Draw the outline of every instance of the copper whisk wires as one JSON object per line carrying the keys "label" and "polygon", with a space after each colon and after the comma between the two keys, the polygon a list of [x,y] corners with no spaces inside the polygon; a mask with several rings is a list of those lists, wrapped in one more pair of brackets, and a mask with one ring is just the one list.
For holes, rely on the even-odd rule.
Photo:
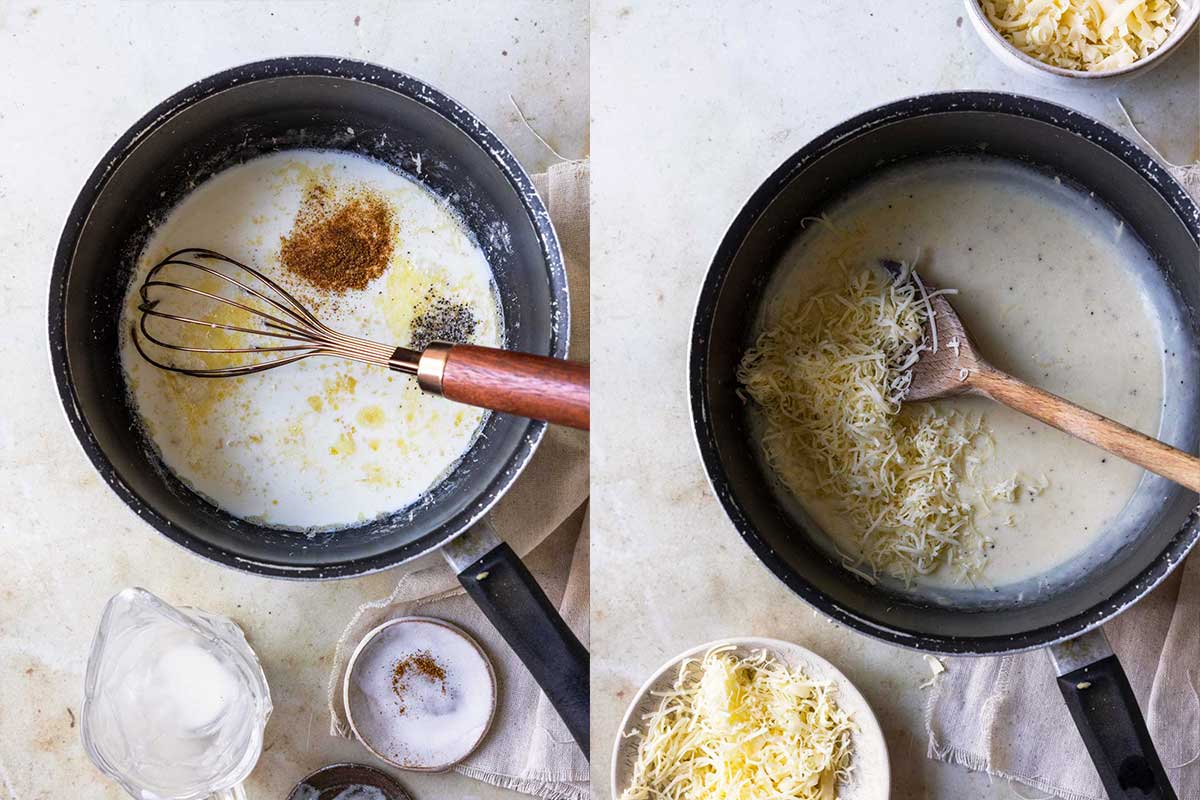
{"label": "copper whisk wires", "polygon": [[[135,346],[143,359],[165,370],[200,377],[232,377],[251,374],[286,365],[311,356],[326,355],[389,367],[415,374],[418,354],[337,332],[324,324],[295,297],[254,268],[219,253],[201,248],[187,248],[172,253],[150,269],[140,289],[140,322],[131,329]],[[207,347],[168,341],[151,332],[147,323],[152,318],[235,333],[282,340],[281,344],[247,346]],[[164,292],[182,292],[192,297],[203,298],[238,310],[262,322],[261,327],[251,327],[164,310]],[[151,356],[143,345],[142,339],[170,351],[205,354],[284,354],[264,361],[239,365],[197,368],[168,363]],[[208,275],[225,282],[245,294],[237,299],[190,285],[177,273],[170,280],[159,276],[168,266],[193,270],[197,276]],[[238,269],[265,287],[264,291],[229,273]],[[260,307],[250,299],[255,298],[268,306]]]}

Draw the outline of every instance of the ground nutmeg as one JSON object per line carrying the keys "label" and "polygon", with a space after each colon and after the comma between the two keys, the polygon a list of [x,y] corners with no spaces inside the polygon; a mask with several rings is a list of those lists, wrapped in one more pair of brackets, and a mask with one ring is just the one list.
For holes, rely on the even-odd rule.
{"label": "ground nutmeg", "polygon": [[389,265],[396,241],[397,225],[395,212],[390,202],[377,192],[365,187],[351,187],[348,191],[336,192],[324,183],[314,183],[308,190],[298,212],[290,235],[281,237],[281,265],[288,271],[319,289],[337,293],[364,289],[370,282],[384,273]]}

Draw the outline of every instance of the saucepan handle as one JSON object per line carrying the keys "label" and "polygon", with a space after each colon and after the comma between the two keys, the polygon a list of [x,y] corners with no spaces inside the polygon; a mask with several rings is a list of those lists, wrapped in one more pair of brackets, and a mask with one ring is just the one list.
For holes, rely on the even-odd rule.
{"label": "saucepan handle", "polygon": [[442,553],[456,570],[461,584],[528,669],[560,716],[585,756],[589,755],[590,700],[589,695],[589,653],[570,629],[515,552],[495,534],[488,522],[482,521],[443,548]]}
{"label": "saucepan handle", "polygon": [[1059,673],[1058,685],[1110,799],[1177,800],[1154,746],[1135,696],[1120,662],[1112,652],[1103,633],[1099,630],[1051,647],[1051,656]]}
{"label": "saucepan handle", "polygon": [[427,391],[441,394],[454,401],[580,429],[588,429],[590,420],[590,368],[586,363],[491,348],[435,342],[420,355],[417,374],[421,387]]}

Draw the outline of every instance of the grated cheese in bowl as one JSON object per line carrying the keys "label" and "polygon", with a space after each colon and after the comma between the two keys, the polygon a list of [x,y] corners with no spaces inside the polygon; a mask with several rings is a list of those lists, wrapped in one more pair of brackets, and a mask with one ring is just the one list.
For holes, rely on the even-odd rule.
{"label": "grated cheese in bowl", "polygon": [[[938,347],[924,336],[931,311],[923,284],[908,268],[894,281],[878,268],[851,269],[840,263],[834,285],[775,312],[739,365],[736,378],[756,405],[764,424],[761,441],[765,459],[784,485],[798,497],[814,496],[830,501],[857,533],[855,558],[847,557],[843,566],[870,581],[881,572],[909,583],[946,565],[972,581],[981,575],[986,538],[977,529],[972,500],[986,493],[974,478],[976,468],[986,460],[990,435],[979,418],[932,403],[902,406],[914,364],[924,350]],[[857,569],[864,562],[874,575]]]}
{"label": "grated cheese in bowl", "polygon": [[1006,41],[1025,54],[1050,66],[1075,71],[1104,72],[1123,68],[1147,57],[1164,43],[1177,24],[1178,0],[982,0],[981,5],[987,20]]}
{"label": "grated cheese in bowl", "polygon": [[813,679],[798,668],[791,668],[761,649],[740,656],[732,644],[708,650],[702,659],[684,658],[670,689],[654,693],[662,699],[657,709],[643,718],[632,777],[619,800],[764,800],[783,797],[792,800],[836,800],[839,786],[849,780],[853,768],[852,739],[856,725],[838,704],[833,683]]}

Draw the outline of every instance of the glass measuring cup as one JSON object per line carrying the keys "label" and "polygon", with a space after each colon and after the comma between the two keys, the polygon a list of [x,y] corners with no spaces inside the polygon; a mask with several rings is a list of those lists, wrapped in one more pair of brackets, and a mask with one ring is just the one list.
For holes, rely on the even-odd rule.
{"label": "glass measuring cup", "polygon": [[248,776],[261,754],[264,728],[273,707],[263,669],[241,630],[232,620],[191,608],[175,608],[144,589],[129,588],[110,598],[94,639],[87,669],[80,731],[86,752],[100,770],[114,778],[131,796],[144,800],[245,799],[240,783]]}

